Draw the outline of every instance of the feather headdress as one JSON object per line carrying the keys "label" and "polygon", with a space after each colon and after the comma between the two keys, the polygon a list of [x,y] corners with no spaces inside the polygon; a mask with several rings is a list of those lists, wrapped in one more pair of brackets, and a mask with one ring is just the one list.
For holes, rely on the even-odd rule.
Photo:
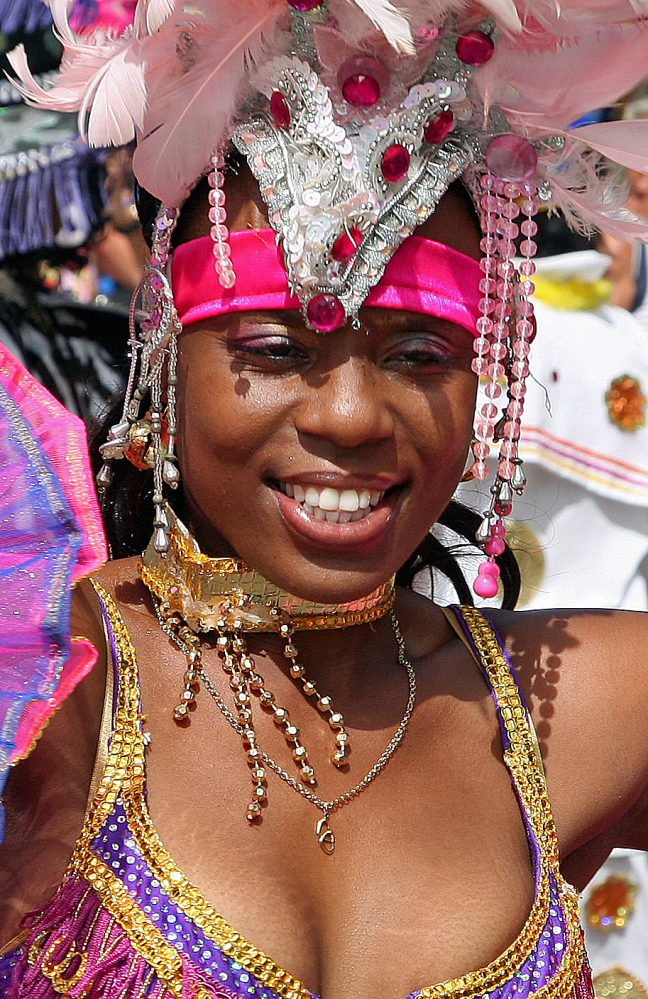
{"label": "feather headdress", "polygon": [[[600,194],[583,188],[581,157],[591,149],[625,166],[648,171],[648,125],[642,122],[614,122],[575,129],[571,123],[589,110],[614,103],[641,80],[648,65],[648,0],[435,0],[330,0],[325,4],[329,25],[360,52],[376,52],[381,44],[392,49],[404,75],[410,62],[419,64],[431,37],[450,22],[458,35],[490,17],[498,41],[492,58],[473,70],[469,97],[485,126],[493,112],[504,114],[508,129],[540,145],[539,171],[568,211],[600,225],[602,212],[610,226],[626,233],[637,225],[608,206]],[[121,33],[101,31],[81,36],[70,27],[70,0],[48,0],[65,52],[58,81],[50,90],[42,90],[32,75],[21,47],[8,56],[26,100],[41,106],[79,113],[81,129],[92,145],[120,144],[138,136],[134,166],[139,182],[169,206],[179,206],[209,165],[211,155],[231,134],[242,109],[254,103],[263,66],[292,49],[291,19],[296,9],[314,5],[286,0],[249,0],[244,5],[232,0],[138,0],[134,24]],[[557,136],[564,140],[565,152],[559,160],[540,146],[544,138]]]}

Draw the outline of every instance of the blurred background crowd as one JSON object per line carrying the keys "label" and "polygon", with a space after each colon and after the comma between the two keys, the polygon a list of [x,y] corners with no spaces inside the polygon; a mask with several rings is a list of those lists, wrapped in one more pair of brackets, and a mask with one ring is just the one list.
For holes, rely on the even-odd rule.
{"label": "blurred background crowd", "polygon": [[[535,301],[538,325],[521,447],[529,484],[509,530],[522,570],[521,608],[592,606],[648,610],[648,257],[646,245],[621,241],[604,233],[574,234],[559,216],[540,215]],[[0,338],[49,390],[92,427],[125,381],[130,297],[139,281],[146,255],[134,203],[130,148],[91,151],[79,138],[76,117],[27,107],[8,78],[0,77]],[[598,997],[648,998],[648,856],[630,851],[616,851],[583,897],[585,920]],[[0,69],[9,69],[3,53],[24,42],[35,74],[43,84],[58,65],[61,50],[43,0],[0,0]],[[76,31],[123,31],[131,21],[136,0],[76,0],[73,24]],[[648,83],[615,107],[597,110],[595,119],[648,117]],[[628,207],[648,220],[648,176],[629,171],[627,179]],[[560,671],[559,661],[544,677],[549,695],[542,698],[550,726],[551,695]],[[467,483],[460,498],[479,509],[486,505],[477,485]],[[435,597],[452,600],[440,580],[435,583]],[[616,733],[619,752],[623,752],[624,731]]]}

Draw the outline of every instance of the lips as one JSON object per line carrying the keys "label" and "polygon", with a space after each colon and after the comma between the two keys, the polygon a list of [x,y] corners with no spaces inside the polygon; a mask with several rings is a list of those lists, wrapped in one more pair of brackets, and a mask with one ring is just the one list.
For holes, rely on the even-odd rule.
{"label": "lips", "polygon": [[322,546],[347,548],[374,547],[382,542],[404,491],[403,484],[394,485],[384,489],[337,485],[324,485],[309,481],[291,482],[276,479],[269,482],[278,500],[280,510],[289,527],[303,537]]}

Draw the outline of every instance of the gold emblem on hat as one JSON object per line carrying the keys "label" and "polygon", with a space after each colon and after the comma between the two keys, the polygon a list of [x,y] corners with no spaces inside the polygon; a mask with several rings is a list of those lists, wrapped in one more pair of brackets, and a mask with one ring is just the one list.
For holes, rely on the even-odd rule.
{"label": "gold emblem on hat", "polygon": [[626,374],[616,378],[612,382],[605,396],[610,420],[623,430],[633,432],[644,426],[646,422],[645,410],[646,406],[646,399],[639,380]]}

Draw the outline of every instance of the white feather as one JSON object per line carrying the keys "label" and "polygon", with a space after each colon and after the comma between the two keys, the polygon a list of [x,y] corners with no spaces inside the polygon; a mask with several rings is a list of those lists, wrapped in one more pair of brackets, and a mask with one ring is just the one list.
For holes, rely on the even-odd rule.
{"label": "white feather", "polygon": [[351,0],[385,36],[387,40],[396,51],[409,54],[413,54],[415,50],[410,25],[406,16],[388,0]]}

